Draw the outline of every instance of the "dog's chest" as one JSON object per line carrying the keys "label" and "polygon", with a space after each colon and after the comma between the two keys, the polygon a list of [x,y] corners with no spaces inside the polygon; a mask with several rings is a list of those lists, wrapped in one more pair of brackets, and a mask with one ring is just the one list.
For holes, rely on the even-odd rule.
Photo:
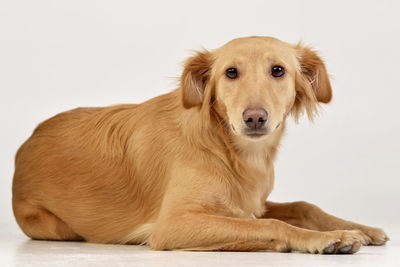
{"label": "dog's chest", "polygon": [[239,190],[242,195],[239,198],[243,200],[236,204],[239,206],[240,213],[239,217],[260,217],[265,211],[265,203],[266,199],[271,192],[273,188],[273,183],[274,179],[273,172],[273,166],[272,164],[265,154],[261,155],[257,155],[251,156],[244,158],[246,164],[245,169],[247,178],[246,181]]}

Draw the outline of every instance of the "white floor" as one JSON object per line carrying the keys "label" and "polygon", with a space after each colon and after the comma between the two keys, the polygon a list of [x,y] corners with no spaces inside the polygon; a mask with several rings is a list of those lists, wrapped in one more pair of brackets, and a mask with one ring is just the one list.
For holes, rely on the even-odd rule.
{"label": "white floor", "polygon": [[394,226],[387,231],[391,239],[386,246],[376,247],[370,246],[361,248],[359,252],[353,255],[319,255],[292,253],[254,252],[250,253],[240,252],[189,252],[167,251],[150,251],[148,247],[140,246],[107,245],[91,244],[79,242],[62,242],[34,241],[30,240],[20,233],[15,226],[2,227],[0,234],[0,266],[98,266],[290,266],[342,266],[400,266],[400,227]]}

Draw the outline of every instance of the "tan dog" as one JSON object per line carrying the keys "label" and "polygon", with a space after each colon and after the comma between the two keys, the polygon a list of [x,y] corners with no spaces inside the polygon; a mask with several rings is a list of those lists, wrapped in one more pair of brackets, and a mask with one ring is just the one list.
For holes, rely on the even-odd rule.
{"label": "tan dog", "polygon": [[222,250],[247,251],[251,250],[296,251],[316,253],[354,253],[364,244],[382,245],[389,239],[382,230],[346,221],[327,214],[314,205],[304,202],[284,203],[280,204],[266,201],[274,185],[273,163],[281,137],[284,131],[286,117],[292,113],[296,119],[304,110],[311,119],[320,102],[327,103],[331,100],[331,87],[324,64],[314,51],[300,45],[291,45],[273,38],[263,37],[237,38],[217,50],[200,52],[186,62],[179,89],[137,105],[122,105],[103,108],[80,108],[60,114],[40,124],[17,153],[13,189],[13,207],[16,219],[22,230],[33,239],[64,240],[84,240],[89,242],[131,244],[150,244],[151,249]]}

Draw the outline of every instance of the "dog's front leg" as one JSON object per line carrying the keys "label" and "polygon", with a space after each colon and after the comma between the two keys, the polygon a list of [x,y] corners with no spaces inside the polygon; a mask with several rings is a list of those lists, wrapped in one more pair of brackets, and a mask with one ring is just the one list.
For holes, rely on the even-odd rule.
{"label": "dog's front leg", "polygon": [[272,219],[265,219],[261,220],[229,217],[212,215],[194,212],[188,212],[184,214],[171,216],[167,219],[159,221],[153,234],[150,243],[151,249],[159,250],[172,249],[195,250],[218,250],[243,251],[268,250],[282,252],[287,252],[292,250],[313,253],[353,253],[359,250],[361,245],[360,240],[360,236],[350,231],[343,231],[321,232],[299,228],[278,220]]}
{"label": "dog's front leg", "polygon": [[362,243],[365,245],[371,244],[372,245],[381,245],[390,240],[383,230],[359,224],[344,220],[326,213],[316,206],[312,204],[303,201],[286,203],[276,203],[268,201],[266,203],[266,213],[262,216],[269,219],[274,218],[288,223],[295,226],[307,229],[319,231],[350,230],[357,230],[363,237]]}

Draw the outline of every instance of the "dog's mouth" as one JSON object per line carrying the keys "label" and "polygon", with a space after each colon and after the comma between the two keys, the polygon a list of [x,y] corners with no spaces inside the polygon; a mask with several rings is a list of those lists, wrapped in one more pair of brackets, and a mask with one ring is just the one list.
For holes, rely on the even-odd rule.
{"label": "dog's mouth", "polygon": [[254,139],[262,137],[268,134],[269,132],[267,128],[266,127],[261,129],[256,130],[252,129],[245,129],[243,132],[243,134],[251,138],[255,138]]}
{"label": "dog's mouth", "polygon": [[[260,129],[245,129],[241,131],[242,136],[243,135],[250,138],[255,139],[260,138],[269,134],[270,133],[267,127],[264,127]],[[232,123],[231,127],[234,133],[239,134],[240,132],[237,131],[233,124]]]}
{"label": "dog's mouth", "polygon": [[264,136],[268,134],[268,132],[253,132],[251,133],[246,133],[245,135],[251,138],[252,138],[256,139]]}
{"label": "dog's mouth", "polygon": [[254,138],[259,138],[267,134],[265,133],[251,133],[249,134],[245,134],[249,137]]}

